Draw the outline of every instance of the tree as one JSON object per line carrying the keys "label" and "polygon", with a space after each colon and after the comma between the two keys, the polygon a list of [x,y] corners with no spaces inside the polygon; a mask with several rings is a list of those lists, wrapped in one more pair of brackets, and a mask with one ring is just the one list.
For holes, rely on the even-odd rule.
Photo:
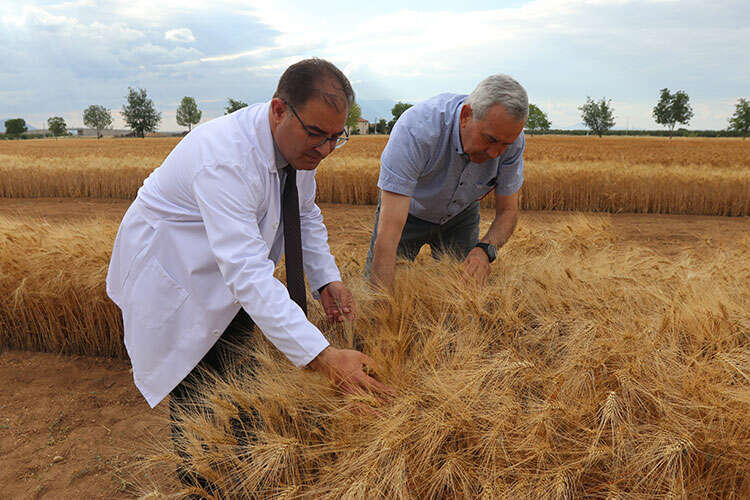
{"label": "tree", "polygon": [[397,121],[400,116],[408,109],[413,106],[412,104],[403,102],[399,102],[394,105],[391,112],[392,112],[394,122]]}
{"label": "tree", "polygon": [[68,134],[65,120],[61,117],[57,116],[55,117],[51,117],[47,120],[49,131],[56,137]]}
{"label": "tree", "polygon": [[145,133],[155,131],[161,119],[161,113],[157,112],[154,107],[153,101],[147,97],[146,89],[140,89],[136,90],[129,87],[129,93],[127,97],[127,102],[123,107],[121,113],[127,124],[135,133],[139,137],[145,137]]}
{"label": "tree", "polygon": [[529,129],[532,135],[538,130],[547,131],[550,129],[550,123],[546,114],[539,109],[535,104],[529,104],[529,108],[528,117],[526,123],[526,128]]}
{"label": "tree", "polygon": [[687,124],[693,116],[693,112],[689,102],[689,97],[684,91],[678,90],[672,95],[667,87],[660,90],[660,100],[653,109],[653,116],[658,124],[668,127],[670,132],[669,138],[671,139],[673,135],[673,131],[676,123]]}
{"label": "tree", "polygon": [[743,98],[741,98],[737,101],[735,112],[729,119],[729,130],[737,132],[745,139],[750,131],[750,101]]}
{"label": "tree", "polygon": [[5,126],[5,134],[12,136],[19,136],[28,130],[25,120],[21,118],[14,119],[9,119],[4,122]]}
{"label": "tree", "polygon": [[110,110],[100,105],[91,105],[83,111],[83,121],[85,125],[96,130],[98,139],[102,137],[101,131],[112,125],[112,116]]}
{"label": "tree", "polygon": [[387,124],[386,119],[382,118],[377,122],[376,127],[376,133],[381,134],[386,134],[387,132]]}
{"label": "tree", "polygon": [[248,106],[248,104],[242,101],[233,99],[228,97],[228,105],[225,109],[225,114],[229,114],[242,108]]}
{"label": "tree", "polygon": [[391,111],[392,115],[393,115],[393,119],[388,122],[388,132],[390,132],[398,119],[406,110],[413,106],[412,104],[399,101],[399,102],[394,105]]}
{"label": "tree", "polygon": [[176,118],[177,123],[181,126],[187,126],[190,132],[192,125],[199,123],[203,112],[198,109],[194,98],[185,95],[177,109]]}
{"label": "tree", "polygon": [[350,108],[345,124],[349,133],[359,133],[358,126],[358,122],[361,117],[361,108],[355,101]]}
{"label": "tree", "polygon": [[603,97],[598,103],[587,96],[586,103],[578,108],[580,110],[583,121],[591,131],[595,133],[601,138],[604,133],[614,126],[615,123],[613,113],[615,112],[611,106],[611,101]]}

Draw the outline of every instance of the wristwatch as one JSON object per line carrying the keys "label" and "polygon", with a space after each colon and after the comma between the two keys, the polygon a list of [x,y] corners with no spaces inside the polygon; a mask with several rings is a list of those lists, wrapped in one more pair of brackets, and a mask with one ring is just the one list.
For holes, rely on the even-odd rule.
{"label": "wristwatch", "polygon": [[497,251],[495,246],[491,244],[481,242],[474,246],[483,249],[487,255],[490,263],[494,262],[497,257]]}

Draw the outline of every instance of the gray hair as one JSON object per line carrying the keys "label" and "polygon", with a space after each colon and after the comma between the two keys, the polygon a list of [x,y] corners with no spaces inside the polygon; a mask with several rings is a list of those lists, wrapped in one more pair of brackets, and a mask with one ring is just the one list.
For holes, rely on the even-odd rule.
{"label": "gray hair", "polygon": [[513,78],[504,74],[497,74],[488,77],[479,83],[475,90],[466,98],[465,103],[471,107],[474,120],[482,119],[493,105],[499,104],[513,117],[523,122],[528,116],[528,96],[526,90]]}

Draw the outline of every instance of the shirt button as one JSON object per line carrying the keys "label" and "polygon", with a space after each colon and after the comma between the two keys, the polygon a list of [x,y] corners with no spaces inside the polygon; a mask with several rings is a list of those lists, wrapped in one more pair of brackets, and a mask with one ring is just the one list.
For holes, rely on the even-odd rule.
{"label": "shirt button", "polygon": [[278,221],[274,222],[274,226],[273,224],[274,229],[277,229],[279,225]]}
{"label": "shirt button", "polygon": [[461,186],[465,183],[463,182],[461,182],[460,181],[459,186]]}
{"label": "shirt button", "polygon": [[215,330],[212,332],[214,336],[219,337],[221,334],[222,333],[218,330]]}
{"label": "shirt button", "polygon": [[233,301],[234,304],[239,304],[240,302],[239,300],[235,298]]}

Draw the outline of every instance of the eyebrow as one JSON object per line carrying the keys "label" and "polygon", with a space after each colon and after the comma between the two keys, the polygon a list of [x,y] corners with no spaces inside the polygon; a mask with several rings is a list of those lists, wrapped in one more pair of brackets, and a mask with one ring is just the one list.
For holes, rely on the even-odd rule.
{"label": "eyebrow", "polygon": [[324,130],[314,125],[308,125],[308,129],[309,128],[314,131],[319,132],[321,136],[322,135],[328,137],[334,137],[340,135],[344,133],[343,129],[330,135]]}
{"label": "eyebrow", "polygon": [[484,135],[490,139],[491,140],[495,142],[501,143],[503,145],[509,145],[513,143],[514,142],[502,142],[493,136],[485,133]]}

